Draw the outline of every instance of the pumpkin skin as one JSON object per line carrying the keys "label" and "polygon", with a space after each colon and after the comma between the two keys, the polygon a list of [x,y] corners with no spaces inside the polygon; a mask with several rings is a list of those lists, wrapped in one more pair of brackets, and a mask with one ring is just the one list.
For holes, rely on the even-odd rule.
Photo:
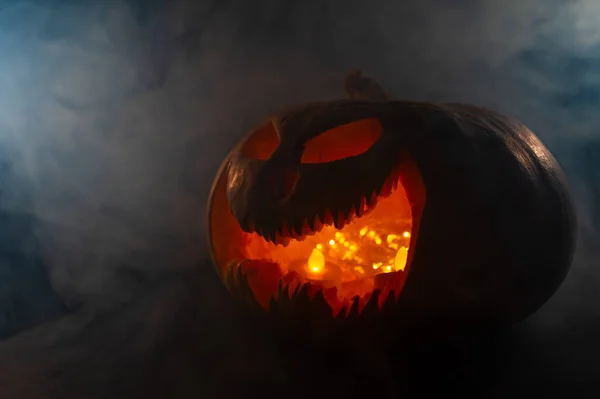
{"label": "pumpkin skin", "polygon": [[[233,293],[271,313],[286,314],[291,318],[344,320],[367,315],[370,321],[385,314],[405,325],[424,323],[479,322],[501,323],[518,321],[535,311],[553,295],[567,274],[574,253],[576,222],[564,175],[556,160],[533,133],[520,123],[491,110],[463,104],[435,104],[388,99],[377,86],[377,94],[350,95],[347,99],[301,105],[277,114],[239,143],[227,157],[217,175],[209,200],[209,247],[218,273]],[[356,297],[331,312],[332,300],[326,300],[326,290],[307,283],[286,287],[285,275],[260,271],[277,268],[277,263],[257,260],[241,262],[246,234],[256,234],[277,243],[304,236],[319,228],[314,222],[341,228],[359,218],[360,208],[373,199],[371,209],[377,209],[377,200],[390,190],[390,176],[397,177],[393,181],[404,189],[412,220],[412,231],[405,270],[375,276],[375,289],[363,298]],[[344,150],[329,149],[316,153],[324,159],[304,162],[310,147],[323,133],[354,124],[358,129],[371,130],[373,123],[379,124],[379,135],[350,136],[356,144],[344,146],[341,140],[334,143]],[[315,145],[327,149],[327,142]]]}

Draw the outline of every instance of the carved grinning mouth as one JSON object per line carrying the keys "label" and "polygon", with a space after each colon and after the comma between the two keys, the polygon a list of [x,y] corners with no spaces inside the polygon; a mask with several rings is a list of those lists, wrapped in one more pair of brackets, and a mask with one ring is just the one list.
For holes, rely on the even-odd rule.
{"label": "carved grinning mouth", "polygon": [[[377,173],[361,173],[361,168],[350,168],[362,174],[354,180],[351,173],[341,174],[342,180],[336,183],[342,190],[312,191],[316,198],[311,198],[310,180],[304,180],[300,189],[295,188],[297,201],[306,201],[304,206],[290,202],[270,212],[266,206],[252,217],[238,219],[234,215],[236,208],[242,215],[247,204],[243,195],[232,195],[233,203],[227,196],[227,189],[245,187],[241,183],[231,186],[231,179],[237,175],[229,170],[229,185],[223,178],[221,193],[224,207],[221,211],[229,224],[222,232],[221,251],[225,274],[233,273],[240,268],[256,300],[263,308],[268,309],[272,296],[279,298],[277,286],[288,287],[290,293],[300,286],[309,286],[309,298],[321,291],[333,313],[337,314],[344,307],[349,308],[355,299],[359,297],[358,308],[362,309],[373,293],[380,292],[379,307],[393,290],[396,299],[407,277],[411,262],[410,249],[415,240],[413,234],[414,212],[406,185],[412,186],[416,170],[409,154],[401,153],[391,165],[379,166]],[[236,240],[235,246],[225,246],[230,237]],[[243,283],[235,279],[227,283],[232,287]],[[321,179],[315,179],[316,187],[327,183]],[[213,234],[221,233],[214,224]],[[236,200],[241,205],[232,207]]]}
{"label": "carved grinning mouth", "polygon": [[287,247],[294,240],[301,241],[320,232],[327,226],[335,226],[336,229],[341,229],[356,219],[366,215],[376,207],[379,201],[390,196],[397,189],[400,182],[400,169],[398,165],[391,170],[388,176],[380,186],[372,190],[370,194],[360,196],[359,200],[353,203],[347,204],[339,209],[324,208],[322,215],[317,214],[307,215],[302,218],[303,224],[297,223],[298,217],[294,215],[294,220],[284,218],[282,223],[279,228],[273,231],[269,231],[261,227],[257,222],[250,220],[247,227],[249,233],[256,233],[269,242]]}
{"label": "carved grinning mouth", "polygon": [[[373,293],[380,292],[385,299],[392,290],[396,298],[406,278],[411,259],[409,252],[414,239],[412,235],[413,213],[405,183],[411,184],[415,170],[410,155],[398,144],[380,142],[381,124],[377,119],[365,119],[328,130],[305,142],[298,165],[273,156],[278,140],[270,140],[269,152],[251,140],[230,162],[227,168],[225,194],[232,221],[231,230],[239,229],[237,249],[222,248],[226,274],[239,270],[247,277],[249,286],[259,304],[268,309],[272,296],[279,298],[277,284],[287,287],[309,286],[310,296],[320,291],[335,314],[359,297],[358,308],[362,307]],[[234,279],[229,285],[245,284]]]}

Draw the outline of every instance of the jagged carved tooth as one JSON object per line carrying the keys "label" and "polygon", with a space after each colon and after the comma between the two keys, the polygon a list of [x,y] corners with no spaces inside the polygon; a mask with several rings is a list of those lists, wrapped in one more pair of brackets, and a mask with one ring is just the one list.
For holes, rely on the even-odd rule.
{"label": "jagged carved tooth", "polygon": [[359,217],[364,215],[366,212],[368,207],[367,206],[367,201],[365,197],[366,196],[361,196],[360,202],[356,210]]}
{"label": "jagged carved tooth", "polygon": [[395,179],[399,179],[400,176],[402,171],[402,168],[400,163],[398,163],[393,170],[393,172]]}
{"label": "jagged carved tooth", "polygon": [[277,238],[279,235],[279,234],[276,228],[270,232],[269,237],[270,237],[272,242],[276,244],[277,242]]}
{"label": "jagged carved tooth", "polygon": [[356,213],[356,208],[353,204],[347,213],[345,218],[346,218],[347,223],[353,220],[356,216],[357,212]]}
{"label": "jagged carved tooth", "polygon": [[291,234],[289,229],[287,225],[287,222],[284,222],[282,227],[281,228],[281,233],[280,231],[281,236],[287,238],[291,237]]}
{"label": "jagged carved tooth", "polygon": [[401,170],[399,165],[397,165],[393,170],[391,175],[392,181],[392,186],[393,190],[396,190],[399,184],[400,180],[400,175]]}
{"label": "jagged carved tooth", "polygon": [[290,232],[293,238],[299,241],[302,236],[302,228],[303,222],[299,223],[298,222],[294,222],[290,224]]}
{"label": "jagged carved tooth", "polygon": [[298,233],[294,228],[292,224],[289,229],[290,237],[293,237],[291,238],[296,239],[299,235]]}
{"label": "jagged carved tooth", "polygon": [[314,232],[315,228],[314,227],[314,218],[307,217],[305,221],[309,228],[310,228],[311,232]]}
{"label": "jagged carved tooth", "polygon": [[313,230],[309,224],[308,219],[309,218],[305,218],[302,227],[302,235],[309,235],[313,234]]}
{"label": "jagged carved tooth", "polygon": [[375,189],[373,191],[370,198],[368,202],[368,208],[374,208],[376,205],[379,199]]}
{"label": "jagged carved tooth", "polygon": [[340,210],[337,212],[337,216],[335,220],[335,226],[338,230],[339,229],[343,228],[346,223],[346,219],[344,214],[342,210]]}
{"label": "jagged carved tooth", "polygon": [[317,232],[321,231],[324,226],[320,219],[318,215],[316,215],[313,222],[313,229],[316,233]]}
{"label": "jagged carved tooth", "polygon": [[380,196],[385,197],[389,196],[392,192],[393,180],[394,182],[393,176],[392,178],[388,177],[384,182],[380,190]]}
{"label": "jagged carved tooth", "polygon": [[304,241],[307,237],[307,235],[303,235],[299,233],[298,234],[295,239],[298,241]]}
{"label": "jagged carved tooth", "polygon": [[324,213],[324,215],[322,219],[323,224],[326,225],[333,225],[334,223],[334,219],[330,210],[327,208]]}
{"label": "jagged carved tooth", "polygon": [[249,232],[247,233],[252,233],[256,232],[255,225],[252,219],[247,219],[242,223],[240,223],[240,225],[244,231]]}
{"label": "jagged carved tooth", "polygon": [[278,232],[275,237],[275,243],[284,247],[286,247],[289,243],[292,240],[288,237],[281,236]]}
{"label": "jagged carved tooth", "polygon": [[270,231],[265,233],[264,234],[263,236],[268,242],[275,243],[275,235],[277,234]]}

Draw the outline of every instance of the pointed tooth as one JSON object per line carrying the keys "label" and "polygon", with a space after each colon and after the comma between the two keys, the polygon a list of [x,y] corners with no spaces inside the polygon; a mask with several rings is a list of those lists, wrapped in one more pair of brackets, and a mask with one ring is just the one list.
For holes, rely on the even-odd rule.
{"label": "pointed tooth", "polygon": [[313,231],[310,225],[309,226],[308,218],[305,218],[302,227],[302,235],[310,235],[314,232]]}
{"label": "pointed tooth", "polygon": [[270,237],[273,243],[277,244],[277,239],[279,235],[278,231],[276,230],[274,230],[274,231],[270,233]]}
{"label": "pointed tooth", "polygon": [[402,170],[401,170],[400,166],[398,166],[395,171],[394,187],[398,188],[397,187],[402,184],[401,183]]}
{"label": "pointed tooth", "polygon": [[390,195],[392,191],[392,187],[394,179],[393,177],[391,178],[387,178],[384,182],[380,190],[380,196],[385,197],[389,196]]}
{"label": "pointed tooth", "polygon": [[245,228],[244,230],[250,233],[252,233],[256,232],[255,226],[253,221],[250,219],[246,221],[245,221],[243,225]]}
{"label": "pointed tooth", "polygon": [[302,235],[302,228],[304,224],[304,220],[302,219],[297,219],[293,221],[291,221],[289,226],[291,234],[294,239],[299,239]]}
{"label": "pointed tooth", "polygon": [[373,208],[375,207],[378,201],[378,196],[375,190],[373,190],[373,191],[370,198],[368,202],[368,208],[372,209]]}
{"label": "pointed tooth", "polygon": [[305,221],[312,232],[314,232],[314,218],[309,218],[307,217]]}
{"label": "pointed tooth", "polygon": [[345,224],[346,223],[346,219],[344,214],[340,209],[337,213],[337,216],[335,222],[335,226],[337,229],[341,229]]}
{"label": "pointed tooth", "polygon": [[352,205],[346,216],[346,221],[348,222],[353,220],[356,216],[356,207],[353,205]]}
{"label": "pointed tooth", "polygon": [[300,235],[294,228],[292,225],[289,230],[290,234],[290,235],[293,239],[297,239]]}
{"label": "pointed tooth", "polygon": [[316,232],[317,232],[321,231],[324,226],[320,219],[318,215],[316,215],[313,222],[313,226],[315,227],[312,229]]}
{"label": "pointed tooth", "polygon": [[322,219],[324,225],[332,225],[334,224],[334,220],[330,210],[328,209],[326,209],[324,215]]}
{"label": "pointed tooth", "polygon": [[295,239],[300,241],[302,239],[303,235],[302,231],[303,223],[298,223],[296,222],[291,226],[292,230],[292,234]]}
{"label": "pointed tooth", "polygon": [[393,169],[393,170],[390,177],[393,189],[395,189],[398,185],[400,178],[400,169],[398,166]]}
{"label": "pointed tooth", "polygon": [[275,234],[277,233],[269,232],[263,236],[268,242],[275,243]]}
{"label": "pointed tooth", "polygon": [[284,247],[285,247],[290,243],[291,239],[288,237],[284,237],[279,234],[277,234],[275,238],[275,240],[276,244],[281,245]]}
{"label": "pointed tooth", "polygon": [[291,234],[286,222],[284,222],[282,227],[281,230],[281,236],[287,238],[288,238],[292,235]]}
{"label": "pointed tooth", "polygon": [[364,215],[366,213],[367,209],[367,202],[365,197],[363,196],[361,196],[360,202],[357,208],[357,214],[359,217]]}

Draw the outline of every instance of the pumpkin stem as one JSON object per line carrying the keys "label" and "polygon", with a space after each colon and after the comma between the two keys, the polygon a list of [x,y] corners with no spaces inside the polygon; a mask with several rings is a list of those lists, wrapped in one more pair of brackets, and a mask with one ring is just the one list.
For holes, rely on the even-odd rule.
{"label": "pumpkin stem", "polygon": [[358,69],[351,70],[344,80],[344,90],[348,98],[353,99],[385,100],[390,99],[390,95],[386,92],[378,82],[368,76],[364,75],[362,71]]}

